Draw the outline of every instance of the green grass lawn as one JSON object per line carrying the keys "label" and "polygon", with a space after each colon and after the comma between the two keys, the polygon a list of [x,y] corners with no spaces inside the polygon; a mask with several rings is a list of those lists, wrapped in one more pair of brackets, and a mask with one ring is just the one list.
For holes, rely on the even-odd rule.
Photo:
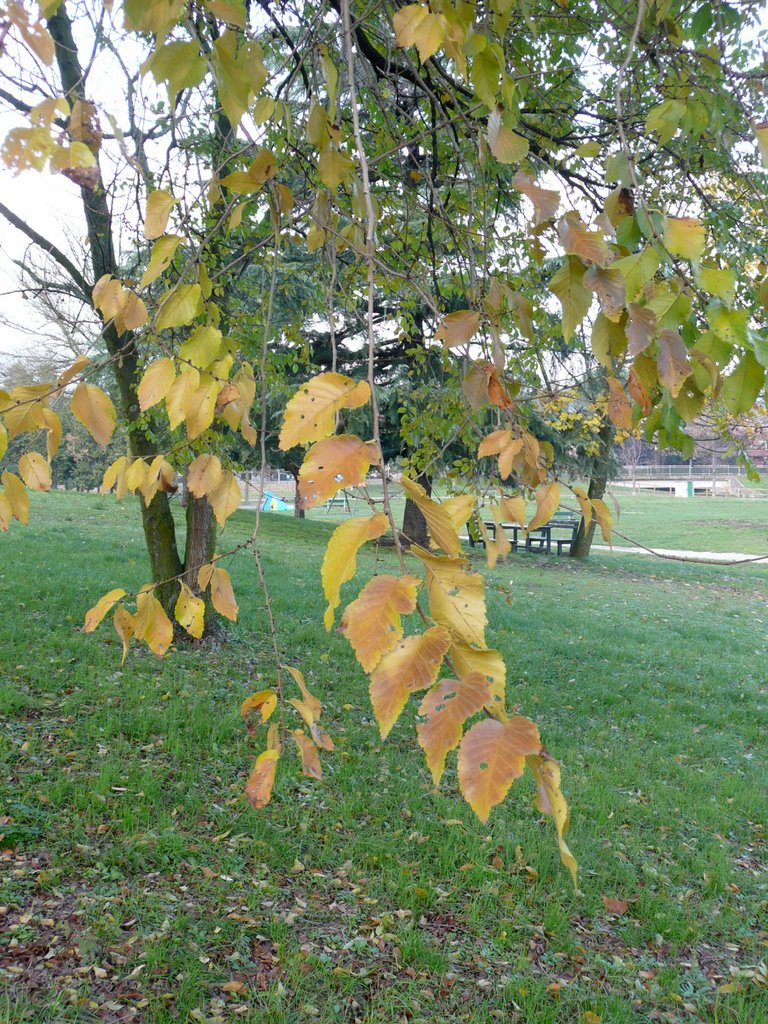
{"label": "green grass lawn", "polygon": [[[242,615],[223,643],[172,650],[163,662],[135,649],[121,669],[119,643],[108,622],[92,636],[79,632],[85,610],[112,586],[134,589],[147,579],[136,505],[93,496],[35,495],[32,524],[0,537],[0,836],[0,1021],[4,1024],[77,1022],[286,1022],[596,1024],[644,1023],[761,1024],[768,1021],[765,719],[768,700],[768,591],[765,568],[733,569],[670,564],[630,555],[596,554],[586,564],[517,554],[489,576],[489,638],[507,656],[509,701],[538,722],[547,746],[560,761],[574,820],[568,842],[581,863],[581,895],[576,895],[557,855],[551,823],[536,814],[529,778],[516,783],[506,804],[483,827],[456,794],[455,757],[437,793],[415,742],[412,708],[382,744],[370,710],[365,680],[342,636],[323,631],[319,564],[333,522],[265,514],[260,543],[285,661],[302,669],[325,706],[323,716],[338,751],[323,755],[323,781],[302,779],[293,750],[281,760],[273,803],[256,813],[241,792],[263,738],[249,738],[238,713],[242,698],[274,681],[264,606],[252,557],[243,553],[230,565]],[[246,538],[254,513],[239,512],[229,521],[223,544]],[[703,518],[720,502],[681,502]],[[373,551],[360,555],[361,580],[373,569]],[[627,901],[613,914],[603,900]]]}

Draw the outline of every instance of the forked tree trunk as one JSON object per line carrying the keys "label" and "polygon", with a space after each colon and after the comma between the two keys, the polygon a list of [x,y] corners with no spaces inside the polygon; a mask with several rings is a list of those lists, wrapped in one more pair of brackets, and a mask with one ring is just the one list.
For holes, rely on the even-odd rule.
{"label": "forked tree trunk", "polygon": [[[612,423],[606,420],[601,428],[598,436],[599,440],[599,451],[595,460],[588,488],[588,497],[602,499],[605,493],[608,481],[610,453],[613,446],[615,435],[615,428]],[[590,552],[597,523],[594,514],[587,529],[583,516],[575,540],[570,549],[570,557],[586,559]]]}
{"label": "forked tree trunk", "polygon": [[[409,497],[406,500],[403,518],[402,533],[405,541],[410,544],[416,544],[428,550],[430,545],[426,521],[423,514],[416,504]],[[421,472],[415,480],[424,488],[427,494],[431,496],[432,480],[429,474]]]}

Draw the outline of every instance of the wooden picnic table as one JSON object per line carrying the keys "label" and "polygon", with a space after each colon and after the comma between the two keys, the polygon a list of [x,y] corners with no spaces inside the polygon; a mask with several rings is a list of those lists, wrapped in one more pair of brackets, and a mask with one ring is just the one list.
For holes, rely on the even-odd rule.
{"label": "wooden picnic table", "polygon": [[[509,539],[512,551],[517,551],[524,541],[524,550],[528,552],[536,552],[551,554],[554,542],[557,555],[569,552],[575,540],[580,522],[578,518],[570,516],[556,516],[545,525],[527,533],[521,525],[514,523],[501,523],[500,525]],[[497,524],[492,520],[483,522],[491,538],[495,540]],[[480,543],[484,544],[481,538]]]}

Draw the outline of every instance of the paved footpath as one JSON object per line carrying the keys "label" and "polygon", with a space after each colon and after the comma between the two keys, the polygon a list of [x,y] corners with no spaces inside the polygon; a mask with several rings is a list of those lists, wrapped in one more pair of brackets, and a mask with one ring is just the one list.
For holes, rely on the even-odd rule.
{"label": "paved footpath", "polygon": [[593,545],[591,550],[619,554],[624,554],[628,553],[651,556],[661,556],[686,561],[707,561],[731,563],[768,564],[768,556],[761,557],[742,553],[697,551],[656,548],[650,551],[644,548],[623,546],[615,546],[611,548],[605,545]]}

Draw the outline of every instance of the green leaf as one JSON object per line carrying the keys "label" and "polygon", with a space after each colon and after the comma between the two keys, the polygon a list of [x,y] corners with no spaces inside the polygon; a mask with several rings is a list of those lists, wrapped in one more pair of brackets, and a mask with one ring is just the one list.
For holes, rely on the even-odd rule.
{"label": "green leaf", "polygon": [[333,192],[344,182],[350,179],[354,171],[354,165],[353,161],[341,153],[329,142],[321,151],[318,161],[318,174],[323,184]]}
{"label": "green leaf", "polygon": [[734,271],[728,268],[722,269],[716,267],[700,266],[697,271],[696,278],[699,287],[716,297],[722,299],[728,306],[732,305],[734,299],[736,280],[736,275]]}
{"label": "green leaf", "polygon": [[686,105],[679,100],[671,99],[653,107],[650,111],[646,120],[645,129],[646,135],[652,132],[657,135],[659,145],[663,146],[673,138],[679,127],[682,118],[686,111]]}
{"label": "green leaf", "polygon": [[166,295],[160,307],[155,325],[158,330],[187,325],[199,314],[202,301],[201,292],[199,284],[180,285]]}
{"label": "green leaf", "polygon": [[760,365],[752,352],[746,352],[734,371],[724,380],[721,391],[721,397],[728,411],[733,415],[739,415],[747,412],[752,409],[763,386],[765,379],[765,368]]}
{"label": "green leaf", "polygon": [[199,44],[194,41],[189,42],[175,41],[159,48],[145,64],[144,68],[149,71],[157,83],[166,82],[170,106],[173,106],[177,94],[184,89],[196,87],[204,79],[207,69],[207,62],[200,52]]}
{"label": "green leaf", "polygon": [[471,83],[477,97],[490,109],[494,109],[499,91],[500,73],[500,66],[498,58],[493,48],[488,46],[476,55],[472,63],[471,72]]}
{"label": "green leaf", "polygon": [[550,282],[550,289],[558,298],[562,307],[562,330],[564,341],[569,340],[586,315],[592,303],[592,292],[583,285],[585,266],[575,257],[569,256]]}
{"label": "green leaf", "polygon": [[654,276],[659,266],[660,262],[658,255],[649,245],[639,252],[613,262],[610,268],[619,270],[624,277],[626,286],[626,297],[628,302],[636,301],[643,291],[644,287]]}

